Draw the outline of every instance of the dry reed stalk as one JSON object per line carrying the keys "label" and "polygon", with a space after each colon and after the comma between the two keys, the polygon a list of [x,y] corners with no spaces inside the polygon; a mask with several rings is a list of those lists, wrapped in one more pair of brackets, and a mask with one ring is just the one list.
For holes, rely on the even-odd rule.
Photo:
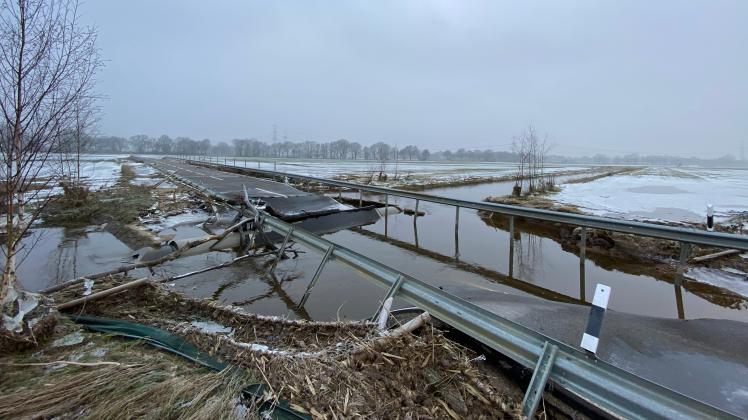
{"label": "dry reed stalk", "polygon": [[61,375],[46,381],[42,387],[25,388],[0,396],[0,418],[34,418],[67,417],[109,418],[138,417],[183,419],[226,418],[235,418],[241,390],[252,382],[246,374],[231,368],[217,373],[204,373],[200,370],[182,375],[169,372],[166,363],[143,365],[128,370],[120,366],[109,366],[99,369]]}

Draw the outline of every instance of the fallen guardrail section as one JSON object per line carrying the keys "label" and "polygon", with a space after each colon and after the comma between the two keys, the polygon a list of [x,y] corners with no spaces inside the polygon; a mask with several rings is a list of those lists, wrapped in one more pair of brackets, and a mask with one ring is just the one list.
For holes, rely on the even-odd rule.
{"label": "fallen guardrail section", "polygon": [[[335,261],[351,268],[370,281],[387,291],[381,300],[397,295],[451,326],[534,371],[523,402],[523,415],[528,416],[533,414],[548,380],[584,401],[612,416],[623,418],[669,419],[678,418],[733,418],[731,414],[652,382],[600,360],[586,353],[488,311],[363,255],[259,211],[243,206],[237,210],[253,217],[256,228],[279,233],[284,239],[277,253],[276,265],[290,240],[324,254],[304,295],[308,296],[329,261]],[[508,214],[574,224],[583,223],[588,226],[711,245],[748,249],[748,241],[735,236],[648,225],[516,207],[464,201],[383,188],[359,186],[354,184],[303,177],[318,182],[402,196]],[[226,199],[219,194],[171,172],[170,177],[218,199]],[[277,172],[265,171],[270,175],[278,176]]]}

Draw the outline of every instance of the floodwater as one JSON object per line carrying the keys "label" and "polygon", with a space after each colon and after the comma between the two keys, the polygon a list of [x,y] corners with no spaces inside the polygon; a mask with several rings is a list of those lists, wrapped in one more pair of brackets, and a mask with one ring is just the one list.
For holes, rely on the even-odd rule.
{"label": "floodwater", "polygon": [[[328,238],[367,255],[376,255],[379,260],[425,281],[435,281],[446,288],[454,282],[479,276],[491,288],[517,294],[528,293],[548,299],[582,304],[591,302],[595,285],[600,283],[613,287],[608,308],[623,312],[667,318],[712,318],[748,321],[745,301],[735,294],[726,299],[722,289],[699,286],[693,292],[687,288],[675,286],[672,280],[642,273],[641,267],[603,268],[588,258],[584,266],[584,277],[580,276],[579,258],[576,254],[563,250],[560,244],[548,238],[523,232],[515,239],[512,266],[512,276],[508,276],[510,269],[510,240],[508,232],[489,225],[472,210],[460,209],[458,238],[455,242],[455,208],[421,201],[418,209],[427,212],[426,216],[418,218],[414,228],[413,217],[402,214],[391,216],[388,221],[386,238],[384,220],[363,228],[363,232],[352,231],[335,233]],[[430,194],[477,200],[481,196],[502,194],[492,192],[492,184],[431,190]],[[390,197],[389,202],[410,208],[414,207],[413,200]],[[399,252],[377,254],[371,251],[381,252],[382,244],[397,248]],[[460,274],[446,273],[444,267],[459,269]],[[497,190],[512,188],[501,184]],[[380,243],[376,247],[369,244],[372,240]]]}
{"label": "floodwater", "polygon": [[[683,287],[675,285],[672,279],[654,276],[639,267],[623,267],[600,262],[604,267],[588,258],[581,271],[578,256],[563,249],[559,243],[547,237],[526,232],[517,233],[510,262],[510,239],[507,231],[488,224],[473,210],[460,209],[458,233],[455,238],[455,208],[421,201],[419,209],[427,214],[416,219],[404,214],[391,215],[371,225],[326,235],[328,239],[446,290],[472,287],[522,295],[532,295],[555,301],[579,304],[590,304],[596,283],[612,286],[609,308],[622,312],[669,318],[712,318],[748,321],[745,300],[716,287],[688,282]],[[366,318],[374,313],[384,292],[350,269],[332,261],[325,266],[319,281],[310,294],[304,308],[298,306],[321,259],[319,253],[294,246],[299,252],[298,257],[281,260],[273,276],[267,272],[271,257],[263,257],[220,270],[201,274],[178,281],[173,287],[198,298],[207,298],[244,307],[251,311],[264,314],[324,320]],[[131,250],[108,233],[82,230],[37,229],[38,243],[18,272],[25,287],[36,290],[67,279],[116,267],[130,260]],[[430,190],[426,193],[476,201],[490,195],[503,195],[511,191],[512,182],[505,182]],[[233,258],[233,253],[211,253],[177,260],[156,269],[157,275],[174,275],[221,263]],[[178,238],[201,236],[206,233],[194,226],[180,225],[172,233]],[[413,209],[413,200],[389,197],[390,203]],[[366,195],[367,199],[383,201],[381,197]],[[404,304],[396,301],[396,307]]]}
{"label": "floodwater", "polygon": [[[745,301],[736,295],[725,298],[721,289],[700,286],[694,289],[674,285],[672,279],[659,278],[643,273],[640,267],[603,268],[588,258],[581,278],[578,256],[562,249],[560,244],[548,238],[523,232],[515,239],[511,277],[509,232],[489,225],[473,211],[461,208],[457,247],[454,232],[455,208],[421,201],[419,208],[427,214],[418,218],[415,227],[412,216],[401,214],[388,216],[386,237],[384,218],[372,225],[325,235],[328,239],[446,290],[463,288],[467,286],[516,294],[534,295],[550,300],[581,304],[591,302],[595,285],[600,282],[613,288],[609,307],[617,311],[668,318],[713,318],[746,321]],[[374,313],[384,292],[351,270],[334,262],[328,263],[303,309],[297,307],[321,259],[320,253],[294,247],[307,253],[279,262],[274,276],[266,274],[267,267],[253,261],[222,271],[220,276],[209,273],[180,281],[176,288],[200,297],[213,298],[261,313],[318,319],[361,319]],[[431,190],[427,193],[471,200],[477,200],[488,195],[499,195],[511,190],[511,182]],[[390,196],[390,203],[413,209],[414,201]],[[364,196],[375,201],[377,196]]]}
{"label": "floodwater", "polygon": [[69,279],[112,269],[120,266],[126,263],[130,249],[116,238],[109,233],[90,229],[40,228],[32,231],[22,242],[22,247],[17,261],[18,265],[17,272],[20,283],[27,290],[36,291]]}

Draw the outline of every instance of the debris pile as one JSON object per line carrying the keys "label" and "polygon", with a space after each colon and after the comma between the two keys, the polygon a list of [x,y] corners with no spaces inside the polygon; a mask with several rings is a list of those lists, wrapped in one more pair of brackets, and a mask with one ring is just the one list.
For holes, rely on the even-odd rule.
{"label": "debris pile", "polygon": [[[245,368],[249,375],[261,379],[269,385],[266,399],[289,401],[293,409],[317,418],[366,417],[445,418],[490,418],[515,417],[519,411],[514,389],[510,398],[507,394],[506,385],[482,371],[476,355],[452,342],[431,326],[426,326],[413,335],[383,339],[375,323],[307,322],[249,314],[238,308],[221,306],[213,302],[195,300],[173,292],[158,284],[146,283],[142,287],[107,297],[74,309],[76,313],[128,320],[160,328],[182,337],[199,348],[231,364]],[[59,302],[81,297],[84,287],[75,287],[60,292],[53,296]],[[94,292],[127,280],[111,279],[94,285]]]}

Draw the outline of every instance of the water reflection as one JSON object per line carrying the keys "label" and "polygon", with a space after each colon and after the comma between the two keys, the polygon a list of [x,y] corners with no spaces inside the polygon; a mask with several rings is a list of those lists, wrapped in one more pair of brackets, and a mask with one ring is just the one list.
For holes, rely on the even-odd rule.
{"label": "water reflection", "polygon": [[[563,300],[585,304],[596,283],[610,284],[615,292],[611,299],[611,308],[620,311],[645,315],[674,318],[686,316],[684,308],[689,305],[690,318],[720,318],[747,321],[748,315],[744,311],[736,312],[746,306],[745,299],[718,287],[692,282],[683,282],[673,305],[674,277],[672,272],[652,264],[633,263],[595,252],[584,252],[581,243],[565,243],[558,237],[561,226],[551,223],[529,225],[519,217],[515,223],[514,240],[510,239],[510,217],[486,217],[473,210],[461,208],[454,243],[450,237],[448,225],[453,225],[457,218],[454,207],[389,196],[389,204],[412,208],[412,203],[419,204],[425,216],[410,219],[410,214],[389,215],[386,238],[382,222],[354,231],[358,234],[382,241],[463,270],[471,272],[522,291],[548,298],[549,293],[564,296]],[[376,253],[377,259],[402,270],[418,265],[423,278],[445,279],[437,267],[431,272],[427,263],[406,258],[402,260],[382,258]],[[480,195],[490,195],[488,185],[428,191],[435,195],[469,199],[477,199],[468,190],[479,190]],[[368,255],[374,255],[374,248],[358,240],[354,249]],[[384,197],[371,194],[369,198],[382,202]]]}
{"label": "water reflection", "polygon": [[418,255],[440,263],[448,263],[463,271],[473,273],[492,280],[498,283],[505,284],[515,289],[523,291],[533,295],[539,296],[549,300],[568,303],[583,303],[574,298],[513,277],[505,275],[501,273],[488,268],[462,261],[456,260],[453,257],[445,255],[426,249],[417,247],[410,243],[387,237],[382,234],[365,229],[355,231],[356,233],[365,237],[378,241],[396,246],[402,249],[416,253]]}

